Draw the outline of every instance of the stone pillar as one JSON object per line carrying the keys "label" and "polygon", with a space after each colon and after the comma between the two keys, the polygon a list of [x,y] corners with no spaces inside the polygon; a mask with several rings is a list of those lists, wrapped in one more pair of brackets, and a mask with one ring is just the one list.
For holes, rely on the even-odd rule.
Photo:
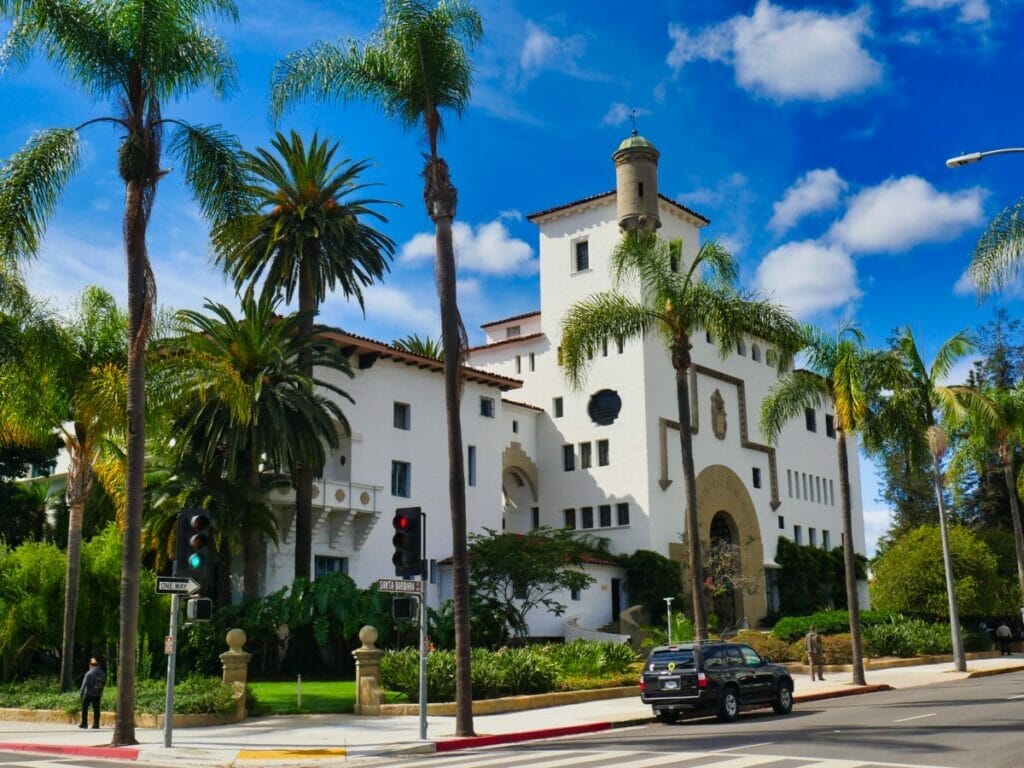
{"label": "stone pillar", "polygon": [[238,628],[233,628],[226,634],[226,641],[229,647],[228,651],[220,654],[223,668],[223,683],[230,683],[240,682],[244,685],[247,681],[247,670],[251,655],[242,649],[247,638],[245,632]]}
{"label": "stone pillar", "polygon": [[356,698],[354,713],[358,715],[379,715],[381,698],[379,661],[384,652],[373,645],[379,636],[377,629],[371,626],[364,626],[359,633],[359,638],[363,646],[351,652],[356,662]]}

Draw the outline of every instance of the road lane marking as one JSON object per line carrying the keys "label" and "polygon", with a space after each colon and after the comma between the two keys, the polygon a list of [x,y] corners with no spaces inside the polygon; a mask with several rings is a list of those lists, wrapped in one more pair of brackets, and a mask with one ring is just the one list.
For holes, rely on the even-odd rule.
{"label": "road lane marking", "polygon": [[739,746],[717,750],[713,750],[710,754],[715,754],[738,750],[756,748],[773,744],[775,742],[767,741],[768,742],[763,742],[751,744],[746,744]]}
{"label": "road lane marking", "polygon": [[1020,695],[1016,695],[1008,697],[1008,700],[1015,700],[1024,698],[1024,694],[1018,694]]}
{"label": "road lane marking", "polygon": [[926,714],[910,717],[899,719],[892,721],[895,723],[905,722],[935,716],[936,713],[930,713]]}

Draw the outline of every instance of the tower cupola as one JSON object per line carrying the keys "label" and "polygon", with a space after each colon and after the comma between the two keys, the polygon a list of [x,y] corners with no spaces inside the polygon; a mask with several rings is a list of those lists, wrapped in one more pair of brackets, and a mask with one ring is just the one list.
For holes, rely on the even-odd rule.
{"label": "tower cupola", "polygon": [[617,217],[620,231],[633,231],[646,228],[653,231],[661,226],[658,209],[658,184],[657,179],[659,152],[650,141],[639,135],[634,127],[632,134],[623,141],[613,155],[616,171]]}

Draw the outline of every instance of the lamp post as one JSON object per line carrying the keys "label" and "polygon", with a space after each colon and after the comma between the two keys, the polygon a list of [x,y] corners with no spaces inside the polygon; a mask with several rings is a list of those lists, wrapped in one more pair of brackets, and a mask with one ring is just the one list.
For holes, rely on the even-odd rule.
{"label": "lamp post", "polygon": [[930,426],[927,435],[929,448],[933,459],[933,478],[939,515],[939,519],[949,611],[949,615],[955,670],[962,672],[966,671],[966,666],[958,613],[946,521],[945,506],[943,495],[941,461],[948,448],[948,441],[944,432],[940,427]]}
{"label": "lamp post", "polygon": [[673,597],[666,597],[665,600],[667,607],[667,617],[668,639],[668,644],[672,645],[672,622],[671,605],[674,599]]}
{"label": "lamp post", "polygon": [[992,150],[968,153],[964,154],[948,159],[945,163],[948,168],[955,168],[979,162],[986,157],[1005,154],[1024,153],[1024,147],[1019,148],[1004,148]]}

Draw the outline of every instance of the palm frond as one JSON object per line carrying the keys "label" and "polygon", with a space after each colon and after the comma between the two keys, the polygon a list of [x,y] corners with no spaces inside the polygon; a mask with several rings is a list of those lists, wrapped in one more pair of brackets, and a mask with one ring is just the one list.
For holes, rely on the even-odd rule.
{"label": "palm frond", "polygon": [[309,98],[317,102],[331,102],[360,96],[358,84],[360,72],[360,49],[354,42],[347,45],[324,42],[318,42],[306,50],[292,53],[275,65],[272,71],[270,103],[271,116],[277,121],[298,101]]}
{"label": "palm frond", "polygon": [[971,334],[966,329],[957,333],[945,341],[936,353],[929,374],[930,380],[936,384],[946,379],[955,364],[962,358],[975,350],[976,346]]}
{"label": "palm frond", "polygon": [[37,256],[46,226],[70,177],[78,168],[80,156],[80,141],[78,133],[72,129],[54,129],[38,133],[32,137],[24,148],[13,155],[0,169],[0,260],[12,263]]}
{"label": "palm frond", "polygon": [[613,292],[606,292],[591,296],[573,305],[562,319],[560,344],[561,352],[561,361],[567,380],[574,389],[580,389],[584,384],[589,364],[603,343],[614,340],[624,340],[642,337],[657,319],[648,308],[621,294]]}
{"label": "palm frond", "polygon": [[1024,197],[998,213],[981,236],[975,247],[969,267],[969,273],[979,294],[983,296],[1002,289],[1019,273],[1024,247]]}
{"label": "palm frond", "polygon": [[797,371],[781,379],[772,386],[762,403],[759,422],[761,433],[768,442],[775,442],[787,422],[803,413],[805,408],[821,406],[827,394],[826,385],[823,379],[805,372]]}
{"label": "palm frond", "polygon": [[216,226],[240,219],[251,213],[254,207],[249,184],[249,177],[241,147],[236,137],[217,126],[193,125],[175,121],[176,126],[169,148],[183,162],[186,182],[192,191],[204,216]]}

